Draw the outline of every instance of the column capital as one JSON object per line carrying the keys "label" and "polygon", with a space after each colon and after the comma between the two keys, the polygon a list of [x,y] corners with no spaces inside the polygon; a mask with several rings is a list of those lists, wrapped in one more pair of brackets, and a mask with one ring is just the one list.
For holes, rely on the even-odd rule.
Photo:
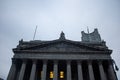
{"label": "column capital", "polygon": [[49,60],[43,60],[43,64],[47,64],[47,61]]}
{"label": "column capital", "polygon": [[38,60],[34,59],[31,61],[36,64],[38,62],[36,61]]}
{"label": "column capital", "polygon": [[110,59],[112,60],[108,60],[108,63],[109,65],[114,63],[114,60]]}
{"label": "column capital", "polygon": [[88,64],[92,64],[93,60],[88,60],[88,62],[87,60]]}
{"label": "column capital", "polygon": [[80,64],[82,63],[82,60],[78,60],[77,63]]}
{"label": "column capital", "polygon": [[70,64],[71,62],[71,60],[67,60],[67,64]]}
{"label": "column capital", "polygon": [[58,64],[58,60],[54,60],[54,64]]}
{"label": "column capital", "polygon": [[103,60],[98,60],[98,64],[102,64],[103,62]]}
{"label": "column capital", "polygon": [[14,58],[12,58],[12,63],[16,64],[14,63],[16,63],[16,59]]}
{"label": "column capital", "polygon": [[24,64],[25,63],[27,62],[27,59],[24,59],[22,60]]}

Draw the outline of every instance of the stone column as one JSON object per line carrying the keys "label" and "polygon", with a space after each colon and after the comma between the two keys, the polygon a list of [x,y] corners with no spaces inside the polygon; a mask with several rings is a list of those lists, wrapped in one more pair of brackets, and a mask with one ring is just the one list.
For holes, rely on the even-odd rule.
{"label": "stone column", "polygon": [[116,77],[116,76],[112,63],[112,61],[109,61],[108,64],[108,72],[109,80],[117,80]]}
{"label": "stone column", "polygon": [[30,76],[30,80],[35,80],[36,67],[36,62],[38,61],[34,60],[33,61],[32,68]]}
{"label": "stone column", "polygon": [[41,78],[41,80],[46,80],[46,76],[47,68],[47,61],[45,59],[43,62],[43,68]]}
{"label": "stone column", "polygon": [[92,64],[92,61],[88,61],[88,67],[89,79],[91,80],[95,80],[94,75]]}
{"label": "stone column", "polygon": [[71,80],[72,77],[71,72],[71,61],[67,61],[67,80]]}
{"label": "stone column", "polygon": [[26,62],[28,61],[24,60],[23,61],[20,72],[18,80],[23,80],[25,71],[26,66]]}
{"label": "stone column", "polygon": [[16,66],[15,61],[16,60],[12,59],[12,64],[8,75],[7,80],[14,80],[16,73]]}
{"label": "stone column", "polygon": [[83,62],[79,61],[77,62],[78,70],[78,80],[83,80],[82,68],[82,64],[81,63]]}
{"label": "stone column", "polygon": [[53,77],[53,80],[58,80],[58,61],[54,61],[54,70],[53,75],[54,73]]}
{"label": "stone column", "polygon": [[100,61],[98,62],[99,66],[100,76],[101,80],[107,80],[105,73],[103,68],[102,61]]}
{"label": "stone column", "polygon": [[16,80],[18,80],[20,72],[21,71],[17,70]]}

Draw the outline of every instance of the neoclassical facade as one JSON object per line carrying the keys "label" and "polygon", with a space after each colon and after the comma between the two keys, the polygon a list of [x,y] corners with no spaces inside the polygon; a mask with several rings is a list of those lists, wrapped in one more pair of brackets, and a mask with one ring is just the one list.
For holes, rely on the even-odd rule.
{"label": "neoclassical facade", "polygon": [[15,48],[13,49],[14,55],[12,59],[12,63],[11,68],[8,75],[7,80],[117,80],[117,77],[114,68],[114,62],[112,58],[111,57],[112,50],[108,49],[108,48],[105,43],[105,41],[102,41],[97,29],[95,29],[94,32],[90,33],[84,33],[86,32],[82,31],[82,41],[75,41],[69,40],[65,38],[65,34],[63,32],[60,34],[60,38],[55,40],[49,41],[34,40],[30,41],[25,41],[21,40],[19,41],[19,45]]}

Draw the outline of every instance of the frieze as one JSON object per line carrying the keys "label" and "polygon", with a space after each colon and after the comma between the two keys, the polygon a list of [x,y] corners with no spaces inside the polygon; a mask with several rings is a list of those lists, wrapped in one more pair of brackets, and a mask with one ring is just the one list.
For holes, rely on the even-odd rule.
{"label": "frieze", "polygon": [[110,55],[102,54],[56,54],[58,53],[54,54],[54,53],[49,54],[45,53],[47,54],[43,53],[39,54],[34,54],[36,55],[32,54],[28,53],[29,54],[15,54],[14,57],[15,58],[21,59],[25,58],[32,59],[63,59],[67,60],[72,59],[74,60],[79,59],[110,59],[111,58]]}

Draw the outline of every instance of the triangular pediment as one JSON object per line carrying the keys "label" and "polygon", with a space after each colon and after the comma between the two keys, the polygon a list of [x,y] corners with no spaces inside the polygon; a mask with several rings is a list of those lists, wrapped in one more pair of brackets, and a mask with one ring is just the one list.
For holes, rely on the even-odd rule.
{"label": "triangular pediment", "polygon": [[46,44],[42,44],[35,46],[31,47],[25,50],[30,50],[34,51],[34,50],[46,52],[75,52],[88,51],[99,51],[95,48],[94,48],[78,43],[80,44],[73,43],[75,42],[61,41],[57,41],[59,42],[55,42]]}

